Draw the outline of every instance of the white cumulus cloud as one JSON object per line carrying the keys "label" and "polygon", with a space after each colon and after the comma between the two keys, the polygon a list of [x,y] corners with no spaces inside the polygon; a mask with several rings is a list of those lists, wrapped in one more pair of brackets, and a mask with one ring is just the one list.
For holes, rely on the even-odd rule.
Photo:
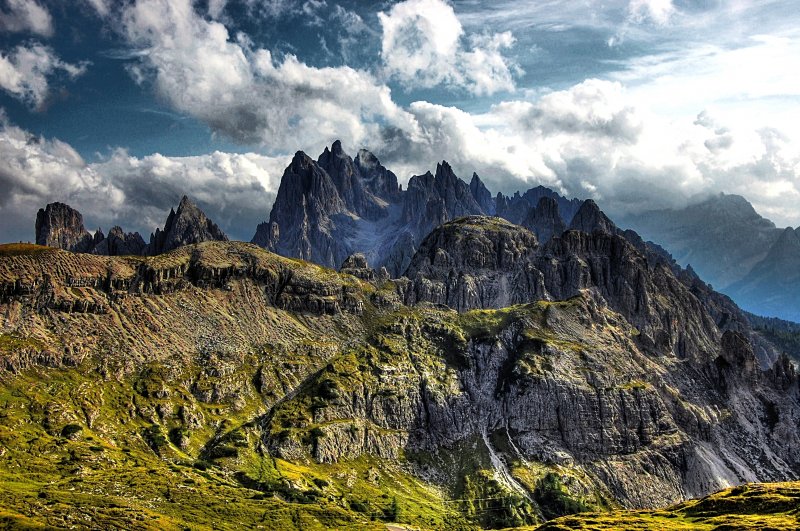
{"label": "white cumulus cloud", "polygon": [[311,67],[290,54],[278,60],[269,50],[254,47],[248,38],[240,34],[233,37],[222,23],[200,17],[189,0],[140,0],[126,10],[123,21],[125,34],[131,45],[142,50],[141,61],[134,70],[136,78],[143,82],[152,82],[158,94],[178,110],[199,118],[215,129],[241,142],[262,144],[273,150],[290,150],[315,147],[338,137],[352,144],[377,135],[377,119],[400,123],[409,118],[393,101],[389,88],[379,83],[368,72],[348,67]]}
{"label": "white cumulus cloud", "polygon": [[100,226],[107,232],[113,225],[120,225],[127,231],[139,231],[146,240],[152,231],[163,224],[169,209],[176,206],[182,195],[187,194],[233,238],[249,240],[257,223],[266,218],[284,168],[289,162],[288,157],[269,157],[253,153],[242,154],[217,152],[194,157],[168,157],[156,154],[140,158],[129,155],[125,150],[118,149],[97,162],[88,163],[69,145],[59,140],[38,137],[12,124],[0,115],[0,161],[0,186],[5,191],[0,198],[0,208],[4,219],[3,241],[32,240],[36,211],[49,202],[61,200],[82,212],[87,229],[92,230]]}
{"label": "white cumulus cloud", "polygon": [[8,53],[0,52],[0,88],[32,107],[39,107],[43,105],[49,93],[49,87],[50,79],[55,76],[63,76],[72,79],[84,74],[88,63],[74,64],[65,62],[58,58],[52,49],[39,43],[33,43],[19,45]]}
{"label": "white cumulus cloud", "polygon": [[54,32],[52,17],[46,8],[34,0],[6,0],[7,11],[0,8],[0,31],[15,32],[27,32],[36,34],[46,37],[52,36]]}
{"label": "white cumulus cloud", "polygon": [[430,87],[445,85],[463,88],[477,95],[490,95],[497,92],[515,90],[513,75],[517,68],[511,59],[503,55],[503,50],[511,47],[514,43],[513,35],[509,32],[471,35],[465,39],[465,32],[452,6],[441,0],[407,0],[392,6],[389,11],[378,14],[383,31],[382,39],[381,56],[387,73],[409,88]]}

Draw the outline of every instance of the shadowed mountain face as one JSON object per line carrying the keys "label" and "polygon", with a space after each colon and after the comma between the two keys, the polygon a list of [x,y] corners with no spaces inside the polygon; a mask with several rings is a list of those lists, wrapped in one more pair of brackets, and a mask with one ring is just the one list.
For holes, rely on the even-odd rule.
{"label": "shadowed mountain face", "polygon": [[800,235],[796,229],[786,228],[771,247],[766,257],[755,265],[743,279],[724,290],[751,311],[760,315],[779,316],[800,323]]}
{"label": "shadowed mountain face", "polygon": [[35,232],[37,245],[54,247],[76,252],[89,252],[93,246],[93,238],[84,227],[82,214],[65,204],[57,202],[47,205],[45,209],[40,209],[37,214]]}
{"label": "shadowed mountain face", "polygon": [[[411,177],[405,191],[398,186],[396,176],[384,167],[372,153],[361,149],[354,160],[344,152],[340,142],[336,141],[315,161],[300,151],[285,172],[268,221],[259,225],[251,242],[282,255],[303,258],[330,267],[339,267],[348,255],[362,252],[373,266],[387,268],[391,275],[398,276],[403,273],[423,238],[432,230],[443,223],[461,216],[496,214],[517,223],[529,217],[543,196],[556,200],[560,214],[572,218],[580,202],[576,200],[569,201],[541,186],[510,198],[500,194],[494,199],[476,173],[469,184],[457,177],[446,160],[437,165],[436,171]],[[550,235],[564,224],[553,219],[541,221]]]}
{"label": "shadowed mountain face", "polygon": [[228,237],[186,196],[183,196],[178,206],[178,211],[171,210],[167,218],[164,229],[156,229],[155,233],[151,235],[150,243],[146,250],[146,254],[154,255],[163,253],[185,245],[210,241],[227,241]]}
{"label": "shadowed mountain face", "polygon": [[[658,507],[743,482],[795,479],[800,475],[800,390],[794,366],[754,329],[733,303],[616,227],[607,227],[601,211],[587,201],[579,219],[591,232],[569,230],[543,244],[532,231],[498,218],[473,216],[455,219],[434,229],[410,259],[406,278],[392,280],[371,270],[364,256],[351,256],[340,273],[239,242],[204,242],[151,257],[105,257],[31,246],[0,247],[1,374],[7,390],[0,411],[13,430],[1,430],[0,501],[8,514],[57,527],[68,522],[74,505],[92,504],[96,521],[131,528],[147,499],[147,516],[162,525],[210,525],[229,514],[241,526],[257,525],[266,510],[273,528],[367,528],[372,518],[426,528],[471,529],[528,525],[582,509]],[[332,185],[303,158],[293,175],[321,186]],[[67,480],[76,468],[84,471],[79,482]],[[489,499],[498,510],[482,510]],[[102,502],[113,491],[113,505]]]}
{"label": "shadowed mountain face", "polygon": [[721,194],[681,210],[661,210],[630,217],[624,220],[625,224],[640,233],[644,238],[658,242],[684,266],[690,264],[699,276],[736,300],[744,308],[755,313],[800,321],[800,301],[798,297],[797,266],[800,262],[800,250],[795,241],[795,231],[791,229],[779,229],[770,221],[760,216],[746,200],[739,196]]}

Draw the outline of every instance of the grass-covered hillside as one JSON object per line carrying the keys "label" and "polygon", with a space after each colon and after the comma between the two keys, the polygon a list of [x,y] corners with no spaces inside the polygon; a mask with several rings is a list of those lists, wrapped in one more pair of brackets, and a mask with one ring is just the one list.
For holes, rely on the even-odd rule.
{"label": "grass-covered hillside", "polygon": [[[282,258],[248,244],[209,242],[152,258],[79,255],[36,247],[0,248],[0,524],[15,528],[175,529],[497,529],[587,525],[619,528],[621,521],[711,529],[731,521],[778,526],[797,519],[796,488],[791,485],[749,486],[656,512],[621,512],[626,508],[670,505],[729,481],[730,464],[713,453],[718,444],[738,460],[747,455],[766,479],[791,453],[772,440],[792,441],[793,394],[764,376],[742,373],[733,354],[702,365],[639,346],[640,331],[587,292],[562,302],[539,301],[500,309],[459,313],[437,305],[404,306],[392,280],[364,281],[301,261]],[[738,439],[745,421],[755,440]],[[769,455],[758,454],[764,444],[773,444]]]}

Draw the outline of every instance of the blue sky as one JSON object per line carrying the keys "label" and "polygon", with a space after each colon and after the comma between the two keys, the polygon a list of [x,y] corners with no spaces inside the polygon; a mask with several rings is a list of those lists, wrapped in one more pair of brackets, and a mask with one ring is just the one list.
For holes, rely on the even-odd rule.
{"label": "blue sky", "polygon": [[350,153],[365,146],[404,180],[446,158],[463,178],[477,171],[493,190],[511,192],[541,183],[570,196],[595,198],[611,215],[682,205],[718,192],[740,193],[780,226],[800,224],[800,16],[794,2],[651,0],[574,1],[445,1],[363,2],[324,0],[130,0],[0,0],[0,186],[0,240],[32,239],[35,209],[57,199],[81,209],[89,227],[118,225],[149,235],[184,192],[195,198],[233,238],[250,239],[257,223],[267,217],[284,167],[296,149],[316,155],[338,137]]}

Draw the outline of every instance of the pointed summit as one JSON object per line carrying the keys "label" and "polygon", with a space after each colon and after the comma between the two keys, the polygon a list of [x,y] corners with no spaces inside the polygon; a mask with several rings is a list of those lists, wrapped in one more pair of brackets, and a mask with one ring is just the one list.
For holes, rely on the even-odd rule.
{"label": "pointed summit", "polygon": [[341,198],[349,211],[369,220],[378,220],[386,214],[379,201],[371,191],[367,190],[359,169],[351,157],[343,151],[341,141],[337,140],[332,144],[330,151],[326,148],[319,158],[317,163],[331,178]]}
{"label": "pointed summit", "polygon": [[163,253],[184,245],[199,243],[206,241],[227,241],[228,238],[221,229],[206,216],[204,212],[184,194],[179,204],[177,212],[172,208],[168,216],[163,230],[157,229],[155,233],[151,235],[150,243],[147,249],[147,254],[154,255]]}
{"label": "pointed summit", "polygon": [[541,197],[536,207],[530,210],[522,225],[534,232],[541,243],[545,243],[553,237],[560,236],[567,228],[566,224],[560,215],[558,203],[553,197]]}
{"label": "pointed summit", "polygon": [[486,214],[494,214],[495,209],[495,205],[491,194],[480,178],[477,173],[473,172],[473,175],[469,185],[471,194],[480,207],[481,207]]}
{"label": "pointed summit", "polygon": [[401,191],[395,174],[383,166],[375,155],[369,151],[362,148],[358,152],[354,162],[359,171],[364,182],[365,187],[377,197],[388,202],[398,201]]}
{"label": "pointed summit", "polygon": [[577,230],[588,233],[592,233],[595,231],[605,232],[611,234],[615,234],[618,230],[615,224],[603,213],[595,202],[591,199],[587,199],[582,204],[572,220],[569,227],[572,230]]}

